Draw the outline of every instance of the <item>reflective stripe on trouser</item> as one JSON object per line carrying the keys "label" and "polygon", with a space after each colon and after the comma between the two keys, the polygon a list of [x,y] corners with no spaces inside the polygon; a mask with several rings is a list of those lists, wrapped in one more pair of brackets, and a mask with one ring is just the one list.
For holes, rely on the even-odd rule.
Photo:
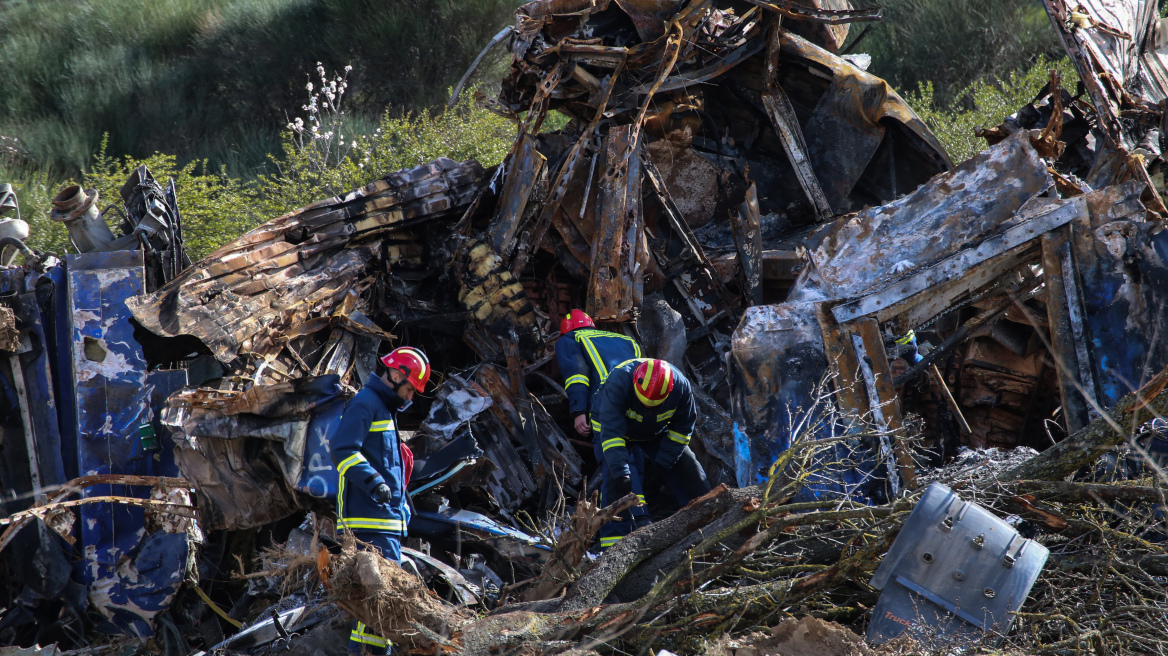
{"label": "reflective stripe on trouser", "polygon": [[[370,632],[364,623],[355,620],[350,636],[348,651],[352,654],[364,652],[378,656],[387,654],[392,643],[382,637]],[[398,563],[401,559],[401,548],[399,539],[395,536],[379,531],[352,531],[357,541],[368,544],[364,548],[377,551],[384,557]]]}
{"label": "reflective stripe on trouser", "polygon": [[[600,548],[605,549],[615,544],[634,529],[634,521],[629,516],[643,517],[649,513],[644,505],[629,509],[620,515],[623,519],[605,523],[599,531],[600,543]],[[633,492],[644,501],[643,490],[644,459],[642,450],[637,444],[631,442],[627,445],[629,456],[630,474]],[[601,446],[598,442],[594,442],[594,452],[600,464],[601,470],[601,498],[600,502],[602,507],[607,504],[609,499],[613,499],[613,493],[609,488],[607,469],[604,463]]]}

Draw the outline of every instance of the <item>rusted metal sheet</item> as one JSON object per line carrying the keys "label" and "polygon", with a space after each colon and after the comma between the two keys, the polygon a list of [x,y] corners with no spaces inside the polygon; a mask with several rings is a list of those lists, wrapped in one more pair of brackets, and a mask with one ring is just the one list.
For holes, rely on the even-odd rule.
{"label": "rusted metal sheet", "polygon": [[889,433],[901,483],[907,489],[914,490],[918,487],[912,455],[904,430],[904,422],[900,402],[892,382],[893,378],[879,325],[875,319],[867,318],[854,323],[854,341],[857,337],[863,344],[863,358],[857,352],[858,360],[865,362],[861,366],[871,367],[872,380],[865,377],[865,382],[870,385],[868,391],[870,404],[869,408],[878,423],[883,425]]}
{"label": "rusted metal sheet", "polygon": [[627,127],[611,129],[605,143],[605,172],[600,182],[597,231],[593,244],[587,312],[598,320],[627,320],[634,307],[640,306],[643,296],[641,273],[645,257],[642,234],[640,146],[636,132]]}
{"label": "rusted metal sheet", "polygon": [[763,93],[762,100],[772,124],[779,135],[787,155],[796,173],[799,182],[820,221],[825,221],[833,217],[833,211],[809,159],[803,134],[789,100],[780,86]]}
{"label": "rusted metal sheet", "polygon": [[1078,302],[1077,297],[1068,298],[1065,276],[1064,260],[1069,264],[1069,228],[1063,228],[1042,237],[1042,258],[1044,273],[1044,283],[1047,289],[1046,305],[1051,332],[1050,336],[1053,352],[1059,373],[1064,419],[1068,432],[1074,432],[1089,423],[1089,408],[1085,398],[1088,393],[1093,399],[1093,393],[1087,390],[1081,375],[1083,368],[1079,362],[1075,337],[1070,318],[1069,301]]}
{"label": "rusted metal sheet", "polygon": [[762,248],[760,222],[756,185],[751,184],[746,193],[746,199],[736,212],[729,216],[739,257],[740,266],[743,274],[743,285],[746,299],[750,305],[757,305],[762,303]]}
{"label": "rusted metal sheet", "polygon": [[497,205],[497,211],[491,231],[492,245],[497,253],[506,260],[510,258],[517,245],[516,238],[524,221],[529,219],[528,205],[546,163],[546,158],[535,149],[535,139],[525,132],[517,142],[508,163],[509,173],[504,184],[502,194]]}

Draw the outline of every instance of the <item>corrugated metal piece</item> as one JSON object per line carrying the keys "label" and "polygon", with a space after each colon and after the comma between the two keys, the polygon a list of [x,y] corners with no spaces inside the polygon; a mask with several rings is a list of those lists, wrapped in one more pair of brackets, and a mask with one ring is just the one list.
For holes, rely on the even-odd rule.
{"label": "corrugated metal piece", "polygon": [[220,361],[229,362],[248,352],[264,353],[280,345],[272,341],[284,331],[310,318],[310,314],[328,316],[379,252],[375,245],[367,245],[368,238],[451,215],[468,206],[485,182],[483,169],[475,162],[458,163],[442,157],[432,163],[394,173],[347,194],[317,202],[262,225],[200,261],[153,294],[128,302],[136,319],[155,334],[173,336],[192,334],[206,344]]}
{"label": "corrugated metal piece", "polygon": [[630,319],[632,309],[640,305],[643,297],[642,276],[646,254],[643,245],[643,219],[641,207],[641,154],[637,132],[628,126],[612,127],[605,142],[604,174],[600,181],[599,210],[597,216],[597,232],[593,243],[587,312],[597,320],[618,321]]}

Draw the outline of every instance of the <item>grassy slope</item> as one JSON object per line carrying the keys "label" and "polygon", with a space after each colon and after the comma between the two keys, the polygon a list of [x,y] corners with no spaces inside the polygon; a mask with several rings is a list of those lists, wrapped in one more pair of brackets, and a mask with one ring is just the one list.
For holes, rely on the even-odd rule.
{"label": "grassy slope", "polygon": [[519,0],[138,0],[43,0],[32,2],[8,0],[0,5],[0,135],[19,138],[23,159],[59,174],[73,174],[88,164],[108,131],[110,152],[144,156],[156,151],[177,153],[182,160],[209,159],[213,169],[225,163],[233,173],[250,176],[265,166],[267,153],[278,152],[285,114],[303,102],[305,82],[318,61],[331,71],[352,63],[350,107],[375,117],[389,106],[415,109],[439,103],[476,53],[510,17]]}
{"label": "grassy slope", "polygon": [[[1043,55],[1053,60],[1066,56],[1039,0],[882,0],[884,21],[875,25],[855,51],[870,53],[874,59],[869,72],[884,78],[903,92],[915,91],[921,84],[932,83],[934,99],[943,106],[958,101],[969,102],[968,89],[978,81],[1006,80],[1011,72],[1028,69]],[[855,25],[853,34],[858,34],[861,27]]]}

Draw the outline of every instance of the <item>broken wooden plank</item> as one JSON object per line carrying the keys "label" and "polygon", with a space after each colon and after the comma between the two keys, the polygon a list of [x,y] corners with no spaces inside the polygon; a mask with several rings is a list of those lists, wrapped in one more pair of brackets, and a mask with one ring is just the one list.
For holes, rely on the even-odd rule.
{"label": "broken wooden plank", "polygon": [[1074,433],[1084,428],[1090,420],[1088,405],[1081,391],[1084,387],[1074,333],[1071,325],[1067,289],[1065,284],[1063,260],[1070,258],[1069,229],[1065,227],[1042,236],[1042,259],[1044,274],[1044,283],[1047,290],[1046,306],[1050,328],[1051,354],[1058,370],[1061,397],[1065,427],[1068,433]]}
{"label": "broken wooden plank", "polygon": [[891,434],[893,452],[896,458],[901,479],[907,489],[914,490],[918,487],[911,449],[904,434],[904,426],[900,400],[893,385],[893,379],[879,326],[876,320],[868,318],[854,322],[851,326],[862,341],[874,376],[876,401]]}

